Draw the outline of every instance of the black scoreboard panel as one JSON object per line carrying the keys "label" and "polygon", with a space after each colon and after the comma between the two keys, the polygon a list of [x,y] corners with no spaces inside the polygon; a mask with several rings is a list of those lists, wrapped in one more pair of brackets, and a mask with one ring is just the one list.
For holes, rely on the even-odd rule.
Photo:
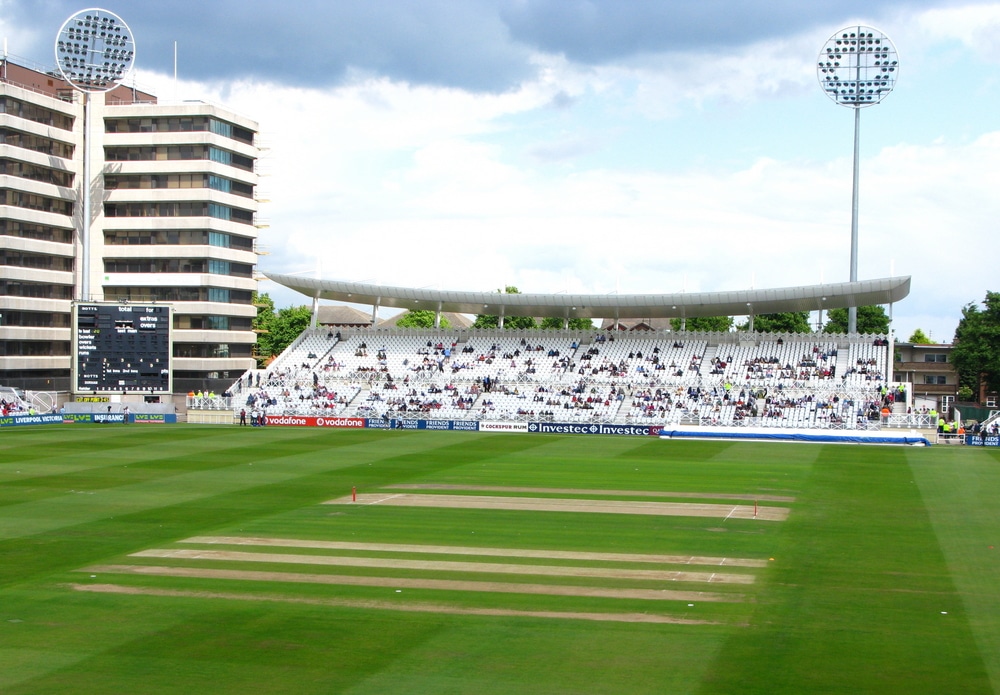
{"label": "black scoreboard panel", "polygon": [[170,338],[171,318],[169,305],[106,304],[100,303],[77,303],[75,313],[75,383],[77,392],[121,392],[169,393],[171,386],[170,372],[171,342]]}

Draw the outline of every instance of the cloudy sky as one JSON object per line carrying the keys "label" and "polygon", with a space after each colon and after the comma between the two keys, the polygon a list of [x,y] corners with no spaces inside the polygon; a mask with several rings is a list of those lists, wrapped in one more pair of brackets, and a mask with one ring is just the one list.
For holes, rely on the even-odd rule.
{"label": "cloudy sky", "polygon": [[[962,307],[1000,289],[996,233],[1000,218],[1000,3],[943,0],[808,2],[789,0],[360,0],[277,2],[263,0],[123,1],[103,3],[129,23],[137,42],[137,84],[165,100],[212,100],[259,121],[266,151],[260,164],[263,204],[262,270],[462,290],[491,290],[513,284],[525,292],[627,293],[731,290],[849,280],[853,111],[833,103],[817,84],[816,58],[829,37],[852,24],[873,27],[892,37],[901,63],[895,90],[880,104],[862,111],[859,279],[912,275],[912,295],[893,308],[895,329],[905,340],[918,326],[939,342],[950,342]],[[88,5],[58,0],[0,0],[0,28],[12,56],[51,67],[53,38],[65,19]],[[305,299],[265,281],[261,286],[285,306]],[[179,81],[172,80],[176,40]]]}

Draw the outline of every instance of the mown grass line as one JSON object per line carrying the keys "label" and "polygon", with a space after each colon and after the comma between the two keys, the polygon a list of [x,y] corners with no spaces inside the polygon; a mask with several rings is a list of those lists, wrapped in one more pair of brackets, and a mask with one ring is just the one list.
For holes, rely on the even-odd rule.
{"label": "mown grass line", "polygon": [[[73,574],[70,570],[133,550],[221,529],[230,532],[253,522],[265,528],[284,527],[295,535],[299,519],[315,514],[331,489],[372,488],[391,482],[435,478],[455,466],[476,467],[499,458],[519,462],[521,476],[528,481],[535,447],[558,447],[558,441],[543,438],[381,433],[374,444],[368,437],[330,453],[328,438],[351,432],[289,438],[277,433],[257,455],[262,467],[297,468],[295,477],[254,485],[250,470],[233,467],[211,470],[190,484],[206,485],[228,477],[249,478],[250,486],[177,504],[164,504],[130,513],[65,526],[0,546],[0,552],[17,569],[3,595],[5,609],[23,617],[18,636],[32,629],[38,639],[21,642],[20,675],[9,675],[5,692],[79,692],[82,683],[89,692],[188,692],[209,687],[216,692],[246,692],[265,685],[267,692],[440,692],[449,688],[464,692],[473,682],[481,692],[620,692],[625,681],[632,692],[661,692],[663,684],[696,682],[701,662],[692,655],[711,652],[721,633],[714,631],[685,636],[685,656],[670,647],[675,639],[670,630],[599,630],[573,623],[554,628],[549,621],[428,616],[373,616],[370,612],[283,606],[278,608],[211,600],[163,600],[140,597],[79,596],[57,586]],[[421,525],[418,517],[386,519],[357,510],[363,526],[406,537]],[[587,547],[588,523],[580,514],[578,519],[549,523],[544,545],[559,547],[566,526],[575,529],[581,547]],[[472,521],[502,546],[512,541],[502,528],[508,520],[479,515]],[[166,491],[179,477],[169,464],[162,477],[148,482]],[[571,460],[560,463],[562,486],[573,474]],[[549,601],[527,597],[524,606],[552,607]],[[281,456],[268,459],[268,448],[281,448]],[[521,526],[529,535],[538,518]],[[608,636],[616,640],[616,648],[607,650]],[[201,470],[197,461],[180,468]],[[452,534],[469,538],[467,527]],[[234,438],[234,446],[243,446],[243,435]],[[593,655],[604,651],[598,666]]]}
{"label": "mown grass line", "polygon": [[[192,599],[64,593],[26,596],[39,611],[29,614],[23,626],[57,622],[72,614],[89,625],[85,642],[81,630],[48,631],[47,642],[33,641],[32,653],[23,655],[20,675],[0,673],[5,695],[138,692],[155,694],[211,691],[215,693],[438,693],[442,692],[644,694],[688,692],[697,681],[702,663],[711,656],[726,628],[708,626],[634,625],[543,619],[443,615],[301,605],[279,605],[206,598]],[[38,662],[57,647],[63,658],[44,672]]]}
{"label": "mown grass line", "polygon": [[[173,468],[166,468],[161,477],[125,490],[119,514],[113,504],[103,507],[100,499],[90,505],[81,516],[76,497],[66,495],[48,502],[44,509],[31,509],[32,516],[49,514],[43,520],[54,529],[0,541],[0,586],[25,581],[42,574],[84,564],[156,543],[165,542],[251,519],[320,502],[331,490],[346,491],[354,485],[378,486],[386,481],[397,481],[450,465],[449,448],[462,447],[464,458],[489,457],[495,454],[496,446],[465,446],[453,439],[425,438],[402,435],[396,439],[412,452],[387,457],[377,449],[393,449],[382,442],[374,449],[365,445],[371,440],[361,436],[360,451],[354,451],[346,460],[324,455],[333,447],[348,446],[354,432],[335,432],[297,440],[293,449],[291,441],[256,450],[257,471],[267,470],[268,456],[287,462],[275,468],[278,479],[271,477],[258,484],[248,466],[240,466],[230,474],[210,481],[206,474],[185,481],[184,492],[176,492],[179,497],[193,489],[197,491],[197,499],[171,505],[169,488],[178,482]],[[2,508],[9,526],[17,525],[20,506]],[[155,484],[156,492],[144,501],[143,487]],[[298,469],[291,460],[301,456],[305,461]],[[520,440],[519,447],[530,448],[531,440]],[[242,449],[242,436],[230,439]],[[220,490],[212,494],[213,482]]]}
{"label": "mown grass line", "polygon": [[[959,596],[907,460],[907,452],[901,449],[825,446],[795,512],[786,526],[768,584],[761,592],[750,630],[734,634],[716,660],[700,693],[762,692],[775,693],[974,693],[992,693],[983,661],[972,636],[968,615]],[[912,454],[934,457],[932,450]]]}
{"label": "mown grass line", "polygon": [[[994,610],[995,569],[981,543],[999,528],[994,510],[1000,479],[988,466],[968,466],[957,479],[949,468],[971,460],[938,447],[920,451],[873,447],[658,441],[651,438],[191,427],[73,427],[4,432],[0,459],[0,533],[7,521],[48,528],[0,544],[0,693],[127,692],[155,693],[227,692],[477,693],[991,692],[981,651],[997,636],[994,618],[974,613]],[[461,607],[596,611],[645,610],[639,600],[415,590],[398,594],[389,587],[337,587],[286,582],[208,581],[191,578],[118,575],[92,578],[80,568],[126,562],[137,549],[181,547],[187,537],[216,534],[415,544],[775,558],[750,588],[675,582],[667,587],[748,593],[747,603],[664,607],[663,614],[708,619],[719,625],[635,625],[503,616],[440,615],[261,601],[252,596],[430,601]],[[779,523],[691,518],[321,505],[324,500],[400,483],[464,484],[614,490],[786,494],[796,498],[789,521]],[[199,597],[130,596],[72,591],[69,583],[91,581],[195,592]],[[11,471],[34,464],[37,485]],[[224,590],[247,600],[209,596]],[[968,523],[951,509],[965,504]],[[576,579],[573,583],[604,584],[604,579]],[[107,507],[86,500],[104,494]]]}
{"label": "mown grass line", "polygon": [[911,471],[925,501],[935,533],[961,597],[978,646],[987,667],[994,690],[1000,693],[1000,592],[996,589],[1000,583],[1000,504],[997,499],[1000,488],[1000,448],[941,447],[936,457],[919,456],[917,452],[908,452]]}

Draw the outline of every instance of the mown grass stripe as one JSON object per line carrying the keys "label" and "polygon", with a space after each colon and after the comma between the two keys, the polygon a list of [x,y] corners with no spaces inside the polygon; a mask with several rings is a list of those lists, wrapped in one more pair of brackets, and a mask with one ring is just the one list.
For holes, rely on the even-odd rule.
{"label": "mown grass stripe", "polygon": [[153,565],[97,565],[80,569],[81,573],[106,574],[128,574],[225,580],[364,586],[385,586],[402,589],[422,589],[443,591],[504,593],[659,601],[686,601],[741,602],[745,598],[739,594],[659,589],[648,589],[549,584],[514,583],[441,579],[423,579],[404,577],[384,577],[205,568]]}
{"label": "mown grass stripe", "polygon": [[654,581],[706,582],[717,583],[750,584],[754,579],[753,575],[724,573],[596,567],[562,565],[556,566],[529,564],[462,562],[435,560],[417,560],[398,558],[383,558],[232,551],[221,550],[167,549],[154,548],[132,553],[129,557],[170,559],[317,565],[400,570],[417,570],[435,572],[476,573],[606,578]]}
{"label": "mown grass stripe", "polygon": [[215,544],[242,546],[286,547],[404,553],[488,556],[601,561],[608,562],[647,563],[693,565],[710,565],[740,567],[766,567],[768,560],[670,555],[652,555],[629,553],[606,553],[500,548],[377,543],[357,543],[338,541],[220,536],[197,536],[179,541],[183,543],[210,545]]}

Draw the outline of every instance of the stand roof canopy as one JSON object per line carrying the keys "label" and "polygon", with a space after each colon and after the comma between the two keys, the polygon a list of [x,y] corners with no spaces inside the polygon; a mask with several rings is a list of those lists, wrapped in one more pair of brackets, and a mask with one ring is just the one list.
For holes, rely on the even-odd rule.
{"label": "stand roof canopy", "polygon": [[494,292],[424,289],[302,277],[293,275],[266,273],[268,279],[310,297],[352,303],[405,309],[492,315],[575,318],[675,318],[757,315],[895,303],[909,295],[911,278],[907,276],[850,282],[767,289],[696,293],[652,294],[509,294]]}

